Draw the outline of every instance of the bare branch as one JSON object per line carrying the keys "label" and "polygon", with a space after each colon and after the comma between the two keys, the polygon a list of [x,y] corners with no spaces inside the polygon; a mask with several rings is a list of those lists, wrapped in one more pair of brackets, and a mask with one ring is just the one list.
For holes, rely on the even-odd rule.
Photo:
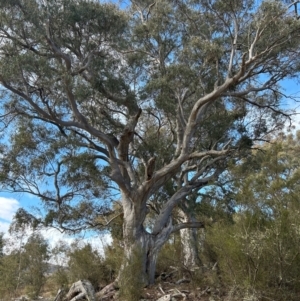
{"label": "bare branch", "polygon": [[171,233],[174,233],[182,229],[191,228],[205,228],[205,226],[204,222],[186,222],[188,223],[183,223],[174,225]]}

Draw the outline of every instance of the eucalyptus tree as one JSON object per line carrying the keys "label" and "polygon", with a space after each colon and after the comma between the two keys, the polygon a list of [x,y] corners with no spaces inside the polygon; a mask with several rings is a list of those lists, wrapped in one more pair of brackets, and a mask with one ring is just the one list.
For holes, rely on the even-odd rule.
{"label": "eucalyptus tree", "polygon": [[[0,0],[0,81],[2,86],[1,117],[3,137],[1,160],[1,182],[4,189],[16,192],[27,192],[39,197],[46,213],[37,217],[21,209],[17,215],[19,221],[56,227],[66,231],[78,231],[86,229],[100,229],[111,222],[111,202],[117,198],[122,206],[124,251],[128,259],[137,247],[142,258],[141,271],[147,283],[153,283],[157,253],[173,232],[186,228],[204,227],[202,222],[172,222],[178,205],[190,195],[216,180],[224,170],[232,157],[246,155],[254,140],[265,139],[269,132],[281,126],[289,113],[282,110],[280,105],[283,96],[280,86],[280,80],[299,75],[299,20],[295,18],[292,4],[284,4],[280,1],[240,1],[200,0],[192,1],[142,0],[132,1],[128,6],[84,0]],[[152,207],[157,209],[150,226],[145,226]],[[170,193],[164,194],[168,186]]]}
{"label": "eucalyptus tree", "polygon": [[26,289],[31,296],[37,298],[42,288],[46,281],[46,274],[48,270],[48,262],[50,258],[49,253],[49,248],[48,243],[42,235],[38,233],[33,233],[28,239],[24,246],[24,250],[22,254],[23,259],[24,269],[22,272],[22,280],[26,287]]}

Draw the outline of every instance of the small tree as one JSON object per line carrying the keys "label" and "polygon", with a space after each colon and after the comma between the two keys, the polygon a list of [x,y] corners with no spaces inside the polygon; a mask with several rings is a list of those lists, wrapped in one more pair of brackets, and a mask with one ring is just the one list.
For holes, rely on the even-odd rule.
{"label": "small tree", "polygon": [[68,243],[65,241],[60,240],[56,244],[51,250],[51,262],[55,264],[55,270],[53,274],[51,275],[50,279],[50,283],[52,282],[54,285],[54,289],[56,293],[59,289],[61,289],[65,288],[69,286],[70,277],[68,270],[68,252],[70,251],[70,247]]}
{"label": "small tree", "polygon": [[[45,275],[48,269],[48,265],[47,260],[49,259],[48,252],[48,245],[44,238],[39,234],[33,233],[28,239],[26,243],[21,242],[16,244],[9,248],[8,253],[3,256],[0,260],[0,290],[3,295],[7,295],[12,297],[25,290],[33,297],[37,297],[46,280]],[[17,238],[17,235],[12,237],[11,239]]]}
{"label": "small tree", "polygon": [[4,239],[4,233],[1,233],[0,236],[0,292],[1,296],[8,296],[12,297],[14,294],[18,285],[17,284],[18,258],[19,258],[18,254],[14,253],[8,254],[4,254],[4,248],[6,244],[6,242]]}
{"label": "small tree", "polygon": [[24,246],[24,250],[22,256],[23,263],[24,267],[22,274],[22,280],[26,288],[26,291],[34,298],[38,296],[42,288],[46,281],[46,273],[48,270],[48,261],[50,257],[49,254],[48,244],[44,237],[37,233],[33,233],[28,239]]}
{"label": "small tree", "polygon": [[18,253],[16,252],[12,252],[11,254],[7,254],[1,258],[0,263],[0,292],[1,296],[6,297],[16,297],[16,295],[17,291],[20,286],[19,272],[18,274],[20,263],[20,257]]}
{"label": "small tree", "polygon": [[[294,16],[293,5],[287,5],[280,1],[263,1],[258,5],[252,0],[234,1],[207,0],[191,1],[132,1],[125,9],[114,4],[83,0],[18,0],[14,1],[0,0],[0,81],[3,88],[1,121],[7,138],[3,140],[1,168],[2,187],[11,191],[31,193],[42,200],[46,216],[38,218],[21,209],[17,215],[18,221],[57,227],[66,231],[76,231],[106,227],[111,221],[99,218],[111,214],[112,205],[103,203],[103,199],[109,200],[113,190],[117,190],[123,213],[123,236],[125,263],[130,261],[135,249],[141,250],[141,270],[138,276],[143,275],[146,283],[153,283],[158,252],[171,234],[185,228],[203,227],[203,221],[175,222],[177,206],[191,194],[217,179],[226,168],[231,158],[244,156],[256,140],[267,139],[266,134],[281,126],[288,115],[280,106],[282,96],[280,80],[298,75],[300,54],[299,35],[300,21]],[[150,227],[146,227],[151,209],[155,211]],[[169,194],[163,194],[167,187],[172,187]]]}
{"label": "small tree", "polygon": [[107,269],[103,263],[103,259],[101,255],[100,255],[98,251],[92,249],[92,245],[88,244],[81,246],[77,242],[71,245],[71,249],[68,253],[69,260],[68,263],[68,268],[70,275],[71,280],[75,281],[79,279],[86,279],[90,281],[95,288],[99,287],[101,282],[105,284],[109,274]]}

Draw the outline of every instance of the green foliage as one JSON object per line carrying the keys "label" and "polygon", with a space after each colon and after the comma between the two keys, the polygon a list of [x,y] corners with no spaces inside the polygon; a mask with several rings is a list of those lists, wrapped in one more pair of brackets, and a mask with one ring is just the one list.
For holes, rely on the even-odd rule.
{"label": "green foliage", "polygon": [[280,137],[270,145],[266,145],[262,151],[256,151],[250,159],[232,169],[232,173],[236,180],[234,184],[238,211],[233,217],[233,223],[218,222],[208,229],[207,236],[207,243],[213,252],[218,263],[223,284],[250,292],[256,292],[257,296],[262,295],[272,297],[276,296],[276,300],[297,300],[299,292],[300,271],[299,266],[300,261],[299,252],[300,245],[299,234],[300,223],[298,218],[300,209],[298,200],[300,175],[299,173],[300,163],[298,154],[300,147],[298,135],[296,136]]}
{"label": "green foliage", "polygon": [[107,280],[112,281],[117,278],[118,274],[118,272],[120,269],[122,265],[124,256],[124,250],[122,246],[122,241],[118,241],[114,239],[112,245],[108,245],[104,247],[105,256],[104,263],[108,271],[109,279]]}
{"label": "green foliage", "polygon": [[119,293],[121,300],[128,301],[140,301],[142,289],[145,285],[145,281],[144,277],[140,272],[142,269],[143,259],[143,253],[139,247],[134,247],[134,249],[131,253],[131,257],[126,259],[123,263],[121,267],[122,272],[118,281],[118,284],[120,288]]}
{"label": "green foliage", "polygon": [[15,297],[20,284],[19,271],[21,262],[20,261],[20,256],[17,252],[13,252],[13,253],[3,256],[0,260],[0,295],[4,297]]}
{"label": "green foliage", "polygon": [[48,269],[49,252],[48,245],[47,241],[39,234],[32,234],[24,246],[24,250],[22,254],[22,260],[24,265],[24,269],[22,273],[22,280],[26,286],[26,291],[32,298],[36,298],[39,294],[46,280],[46,273]]}
{"label": "green foliage", "polygon": [[60,241],[52,248],[51,253],[51,262],[55,264],[56,265],[56,269],[49,279],[48,280],[48,285],[52,285],[54,287],[50,290],[54,293],[58,293],[56,292],[60,289],[65,289],[69,287],[70,281],[70,277],[67,264],[68,259],[67,255],[70,250],[70,249],[69,245],[65,242],[64,241]]}
{"label": "green foliage", "polygon": [[33,233],[24,245],[20,245],[12,249],[9,254],[5,254],[0,261],[0,290],[3,295],[15,295],[22,290],[26,292],[30,297],[34,298],[38,296],[46,280],[46,274],[48,267],[49,252],[48,248],[48,244],[44,238],[39,234]]}
{"label": "green foliage", "polygon": [[100,255],[98,251],[94,250],[90,244],[87,244],[82,246],[78,243],[72,243],[71,249],[68,253],[68,257],[69,259],[68,264],[68,268],[71,282],[75,282],[79,279],[86,279],[90,281],[95,288],[99,287],[101,283],[106,283],[109,278],[109,271],[105,265],[104,265],[102,256]]}
{"label": "green foliage", "polygon": [[[168,242],[164,245],[159,253],[157,261],[157,275],[161,276],[162,274],[165,275],[169,274],[174,271],[169,268],[172,267],[176,267],[179,271],[182,267],[181,260],[181,245],[180,238],[178,234],[177,234],[173,236],[172,236]],[[178,272],[176,276],[173,272],[173,276],[178,277]]]}
{"label": "green foliage", "polygon": [[47,277],[46,289],[48,287],[50,291],[52,294],[56,294],[59,289],[66,289],[69,287],[70,281],[70,276],[66,266],[64,267],[58,266],[55,272],[51,276]]}

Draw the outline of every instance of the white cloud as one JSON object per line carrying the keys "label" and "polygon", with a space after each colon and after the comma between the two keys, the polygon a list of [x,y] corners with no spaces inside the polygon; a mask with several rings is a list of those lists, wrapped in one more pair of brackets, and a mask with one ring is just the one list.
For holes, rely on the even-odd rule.
{"label": "white cloud", "polygon": [[77,240],[79,240],[82,245],[84,245],[88,243],[92,246],[93,249],[98,250],[103,256],[104,252],[104,247],[107,245],[112,243],[112,238],[110,234],[109,233],[96,235],[84,236],[76,235],[78,236],[70,236],[63,233],[55,229],[45,229],[47,230],[42,230],[41,233],[48,241],[51,248],[55,247],[59,241],[63,241],[64,242],[68,245],[70,245]]}
{"label": "white cloud", "polygon": [[293,133],[293,135],[296,131],[300,130],[300,108],[298,107],[296,108],[295,108],[293,113],[291,117],[291,119],[287,119],[284,126],[284,132],[287,133]]}
{"label": "white cloud", "polygon": [[20,206],[20,203],[15,199],[10,198],[0,197],[0,218],[10,223],[15,213]]}
{"label": "white cloud", "polygon": [[8,222],[4,222],[0,221],[0,233],[3,232],[3,233],[7,233],[9,228],[9,224],[10,225]]}
{"label": "white cloud", "polygon": [[292,118],[292,126],[293,126],[297,129],[295,130],[299,130],[300,128],[300,113],[298,108],[296,115],[295,114]]}
{"label": "white cloud", "polygon": [[100,254],[104,255],[104,247],[108,245],[112,244],[112,237],[110,233],[106,233],[108,234],[101,234],[87,238],[84,240],[86,243],[90,243],[93,249],[97,250],[101,253]]}
{"label": "white cloud", "polygon": [[[100,234],[92,236],[86,237],[78,235],[76,236],[71,236],[64,234],[59,231],[55,229],[47,229],[40,232],[43,236],[45,238],[48,240],[50,248],[51,249],[58,245],[59,242],[62,242],[69,246],[77,240],[78,240],[80,246],[85,246],[88,242],[92,247],[93,249],[98,251],[104,257],[104,247],[112,243],[112,236],[108,233],[104,234]],[[60,254],[53,256],[49,261],[54,264],[58,264],[65,267],[68,263],[68,259],[65,254]]]}
{"label": "white cloud", "polygon": [[111,243],[112,239],[110,234],[101,234],[101,233],[97,235],[94,234],[90,235],[79,235],[71,236],[63,233],[58,230],[53,228],[48,228],[50,229],[44,229],[39,232],[54,246],[58,241],[63,240],[70,244],[76,240],[77,239],[78,239],[84,243],[89,243],[93,246],[95,246],[101,244]]}
{"label": "white cloud", "polygon": [[43,237],[47,239],[51,247],[54,247],[59,241],[63,241],[67,243],[67,244],[71,244],[75,239],[72,237],[65,235],[67,234],[62,233],[58,230],[53,228],[49,229],[45,229],[40,231],[43,236]]}

